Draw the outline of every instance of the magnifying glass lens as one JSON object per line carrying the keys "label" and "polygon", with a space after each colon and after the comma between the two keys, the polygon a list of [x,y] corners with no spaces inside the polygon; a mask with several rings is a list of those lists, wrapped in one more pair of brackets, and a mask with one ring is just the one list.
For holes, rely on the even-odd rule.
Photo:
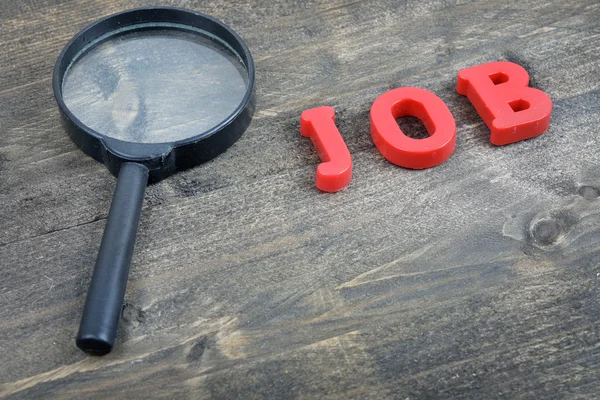
{"label": "magnifying glass lens", "polygon": [[136,26],[135,31],[121,32],[93,43],[84,49],[69,66],[63,79],[62,96],[67,107],[81,122],[101,135],[129,142],[142,143],[169,143],[189,138],[210,130],[228,118],[242,102],[248,87],[248,72],[239,57],[224,43],[210,35],[187,31],[173,27],[150,26]]}

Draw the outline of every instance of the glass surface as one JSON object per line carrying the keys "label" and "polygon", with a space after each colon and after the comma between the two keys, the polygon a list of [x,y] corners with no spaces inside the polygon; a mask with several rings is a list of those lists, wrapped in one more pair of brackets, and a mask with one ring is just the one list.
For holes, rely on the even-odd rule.
{"label": "glass surface", "polygon": [[147,143],[163,143],[181,140],[206,132],[227,118],[240,104],[247,90],[248,76],[244,66],[236,54],[220,42],[207,36],[176,29],[147,29],[122,33],[111,37],[86,51],[69,67],[63,80],[62,96],[69,110],[84,124],[102,135],[130,142]]}

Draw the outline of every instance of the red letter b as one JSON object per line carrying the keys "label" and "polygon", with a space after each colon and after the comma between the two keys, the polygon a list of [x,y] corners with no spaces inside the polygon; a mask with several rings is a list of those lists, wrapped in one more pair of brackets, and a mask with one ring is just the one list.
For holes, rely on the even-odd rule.
{"label": "red letter b", "polygon": [[540,135],[548,129],[552,105],[550,98],[543,92],[537,89],[528,87],[529,76],[526,70],[519,65],[509,62],[494,62],[461,70],[458,75],[457,92],[468,97],[478,113],[491,131],[490,141],[496,145],[505,145]]}

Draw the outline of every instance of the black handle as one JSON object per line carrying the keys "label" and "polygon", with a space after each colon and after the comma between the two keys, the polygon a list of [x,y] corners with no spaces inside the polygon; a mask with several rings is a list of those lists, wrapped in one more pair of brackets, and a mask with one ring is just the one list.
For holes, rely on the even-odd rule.
{"label": "black handle", "polygon": [[99,354],[106,354],[112,350],[116,338],[119,320],[121,315],[128,276],[146,186],[148,179],[148,170],[145,166],[135,163],[126,163],[121,166],[100,248],[85,304],[76,343],[79,348],[84,351]]}

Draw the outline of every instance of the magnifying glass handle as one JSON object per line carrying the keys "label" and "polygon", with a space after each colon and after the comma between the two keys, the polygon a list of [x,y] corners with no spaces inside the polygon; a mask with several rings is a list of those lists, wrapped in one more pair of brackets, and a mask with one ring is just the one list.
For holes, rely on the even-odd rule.
{"label": "magnifying glass handle", "polygon": [[112,350],[116,338],[119,320],[121,315],[128,276],[146,186],[148,179],[148,168],[138,163],[126,163],[121,166],[107,221],[92,278],[88,292],[76,341],[77,346],[84,351],[99,354],[106,354]]}

